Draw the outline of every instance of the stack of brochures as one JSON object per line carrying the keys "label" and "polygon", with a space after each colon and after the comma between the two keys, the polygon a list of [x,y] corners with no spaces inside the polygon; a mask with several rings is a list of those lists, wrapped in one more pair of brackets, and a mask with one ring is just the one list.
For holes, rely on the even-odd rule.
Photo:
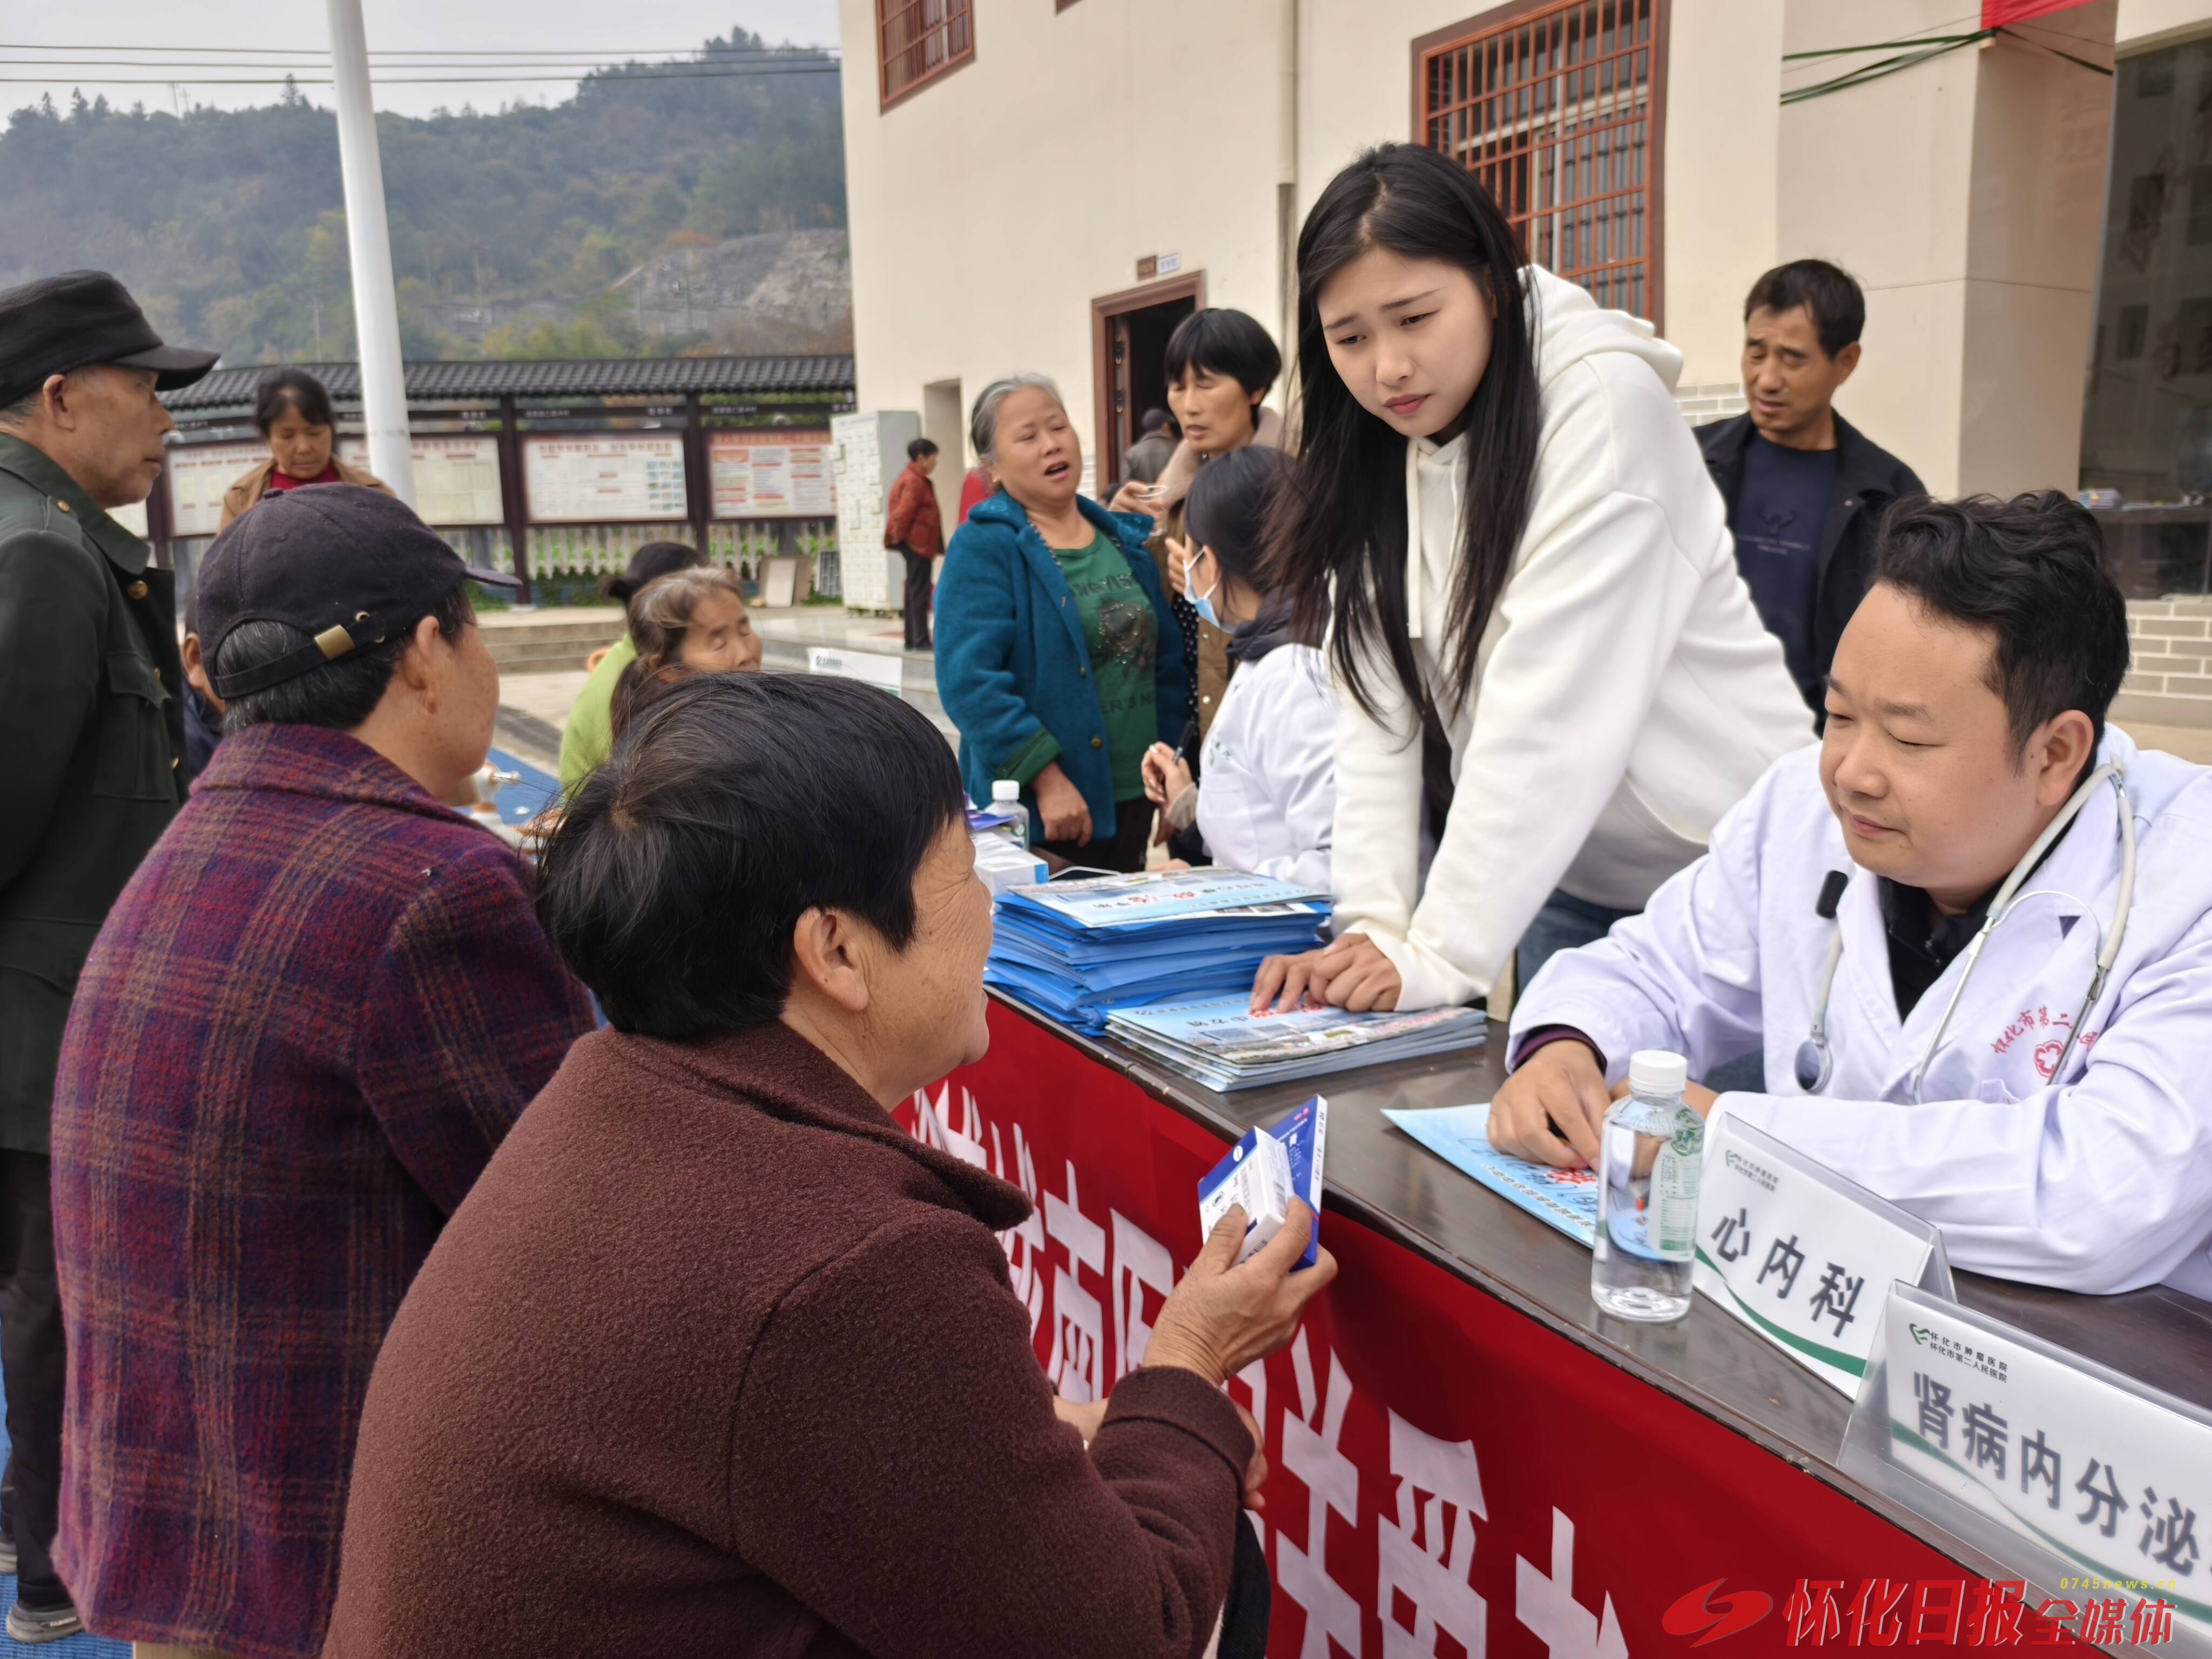
{"label": "stack of brochures", "polygon": [[1318,946],[1329,909],[1326,896],[1293,884],[1230,870],[1199,869],[1105,876],[1014,888],[999,896],[986,981],[1064,1024],[1087,1032],[1102,1031],[1110,1012],[1199,994],[1247,993],[1263,958]]}
{"label": "stack of brochures", "polygon": [[1391,1060],[1425,1057],[1481,1043],[1486,1030],[1483,1012],[1468,1008],[1439,1008],[1400,1012],[1352,1013],[1336,1008],[1304,1008],[1284,1013],[1253,1014],[1248,994],[1168,1002],[1112,1012],[1106,1024],[1109,1034],[1216,1091],[1225,1092],[1267,1083],[1299,1080]]}

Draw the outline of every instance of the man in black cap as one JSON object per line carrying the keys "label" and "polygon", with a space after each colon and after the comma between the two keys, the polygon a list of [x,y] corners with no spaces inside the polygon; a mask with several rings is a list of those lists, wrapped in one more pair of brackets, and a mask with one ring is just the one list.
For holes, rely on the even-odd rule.
{"label": "man in black cap", "polygon": [[4,1374],[13,1481],[4,1553],[20,1577],[8,1633],[23,1642],[56,1640],[80,1628],[77,1614],[52,1565],[65,1365],[64,1328],[55,1281],[48,1177],[49,1116],[58,1048],[79,969],[116,896],[178,810],[183,734],[172,573],[149,568],[149,548],[107,512],[145,499],[163,466],[163,436],[173,425],[155,393],[198,380],[216,356],[165,346],[122,284],[104,272],[73,272],[0,292],[0,769],[9,803],[0,816],[0,1372]]}
{"label": "man in black cap", "polygon": [[498,706],[498,673],[475,621],[466,582],[514,583],[469,568],[404,504],[372,489],[312,485],[267,498],[218,538],[201,568],[195,619],[213,692],[226,702],[226,734],[185,807],[122,895],[85,964],[54,1090],[52,1195],[72,1370],[58,1558],[92,1631],[173,1650],[310,1656],[324,1645],[358,1416],[383,1334],[440,1230],[520,1114],[592,1020],[588,999],[555,956],[532,911],[529,868],[505,842],[448,805],[486,760]]}

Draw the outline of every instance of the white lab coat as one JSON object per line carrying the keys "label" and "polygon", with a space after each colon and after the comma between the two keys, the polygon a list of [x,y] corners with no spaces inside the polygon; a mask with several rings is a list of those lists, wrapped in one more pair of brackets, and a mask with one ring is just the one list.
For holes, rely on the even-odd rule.
{"label": "white lab coat", "polygon": [[[2089,986],[2104,930],[2112,925],[2120,865],[2116,796],[2101,788],[2053,849],[1983,952],[1915,1105],[1911,1080],[1960,978],[1962,954],[1899,1022],[1875,877],[1851,864],[1819,781],[1817,749],[1786,756],[1716,829],[1710,853],[1660,888],[1648,908],[1593,946],[1553,957],[1514,1011],[1514,1035],[1558,1024],[1589,1033],[1618,1080],[1635,1048],[1681,1052],[1693,1075],[1763,1046],[1767,1092],[1723,1094],[1713,1114],[1748,1121],[1942,1228],[1951,1262],[1974,1271],[2079,1291],[2111,1294],[2163,1281],[2201,1297],[2212,1294],[2212,774],[2107,730],[2100,757],[2124,767],[2140,842],[2134,902],[2122,952],[2062,1079],[2047,1076]],[[1822,1096],[1807,1096],[1794,1082],[1794,1055],[1810,1030],[1829,941],[1839,925],[1844,945],[1828,1008],[1834,1075]],[[1814,907],[1828,870],[1850,873],[1836,924],[1820,920]]]}
{"label": "white lab coat", "polygon": [[1203,747],[1197,823],[1213,861],[1221,866],[1331,890],[1330,851],[1334,805],[1334,715],[1322,653],[1310,646],[1283,644],[1236,668]]}

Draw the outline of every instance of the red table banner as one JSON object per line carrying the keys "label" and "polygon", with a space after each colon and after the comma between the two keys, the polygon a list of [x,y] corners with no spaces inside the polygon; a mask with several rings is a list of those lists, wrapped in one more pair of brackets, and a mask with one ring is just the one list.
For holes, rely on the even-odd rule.
{"label": "red table banner", "polygon": [[[1619,1659],[1710,1646],[1747,1656],[1798,1646],[1978,1646],[2008,1617],[2024,1633],[2038,1627],[2020,1605],[1829,1486],[1367,1227],[1328,1213],[1322,1237],[1341,1268],[1290,1348],[1231,1385],[1263,1425],[1272,1469],[1261,1529],[1276,1587],[1270,1653],[1285,1659],[1497,1655],[1504,1659]],[[994,1005],[991,1054],[902,1109],[908,1131],[1020,1185],[1037,1206],[1030,1222],[1002,1237],[1016,1291],[1030,1310],[1039,1360],[1065,1396],[1097,1399],[1141,1360],[1152,1319],[1200,1243],[1195,1184],[1225,1151],[1222,1140],[1032,1023]],[[1496,1202],[1469,1184],[1468,1202]]]}

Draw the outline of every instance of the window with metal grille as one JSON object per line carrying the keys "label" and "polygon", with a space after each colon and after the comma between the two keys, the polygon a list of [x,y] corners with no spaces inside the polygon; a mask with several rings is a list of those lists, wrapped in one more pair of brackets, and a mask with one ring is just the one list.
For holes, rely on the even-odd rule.
{"label": "window with metal grille", "polygon": [[1462,162],[1486,185],[1518,232],[1530,259],[1590,290],[1601,304],[1656,319],[1658,316],[1659,144],[1662,127],[1666,0],[1539,0],[1539,3],[1509,8],[1425,38],[1414,46],[1417,140]]}
{"label": "window with metal grille", "polygon": [[881,105],[886,108],[946,72],[972,59],[974,50],[971,0],[878,0]]}

